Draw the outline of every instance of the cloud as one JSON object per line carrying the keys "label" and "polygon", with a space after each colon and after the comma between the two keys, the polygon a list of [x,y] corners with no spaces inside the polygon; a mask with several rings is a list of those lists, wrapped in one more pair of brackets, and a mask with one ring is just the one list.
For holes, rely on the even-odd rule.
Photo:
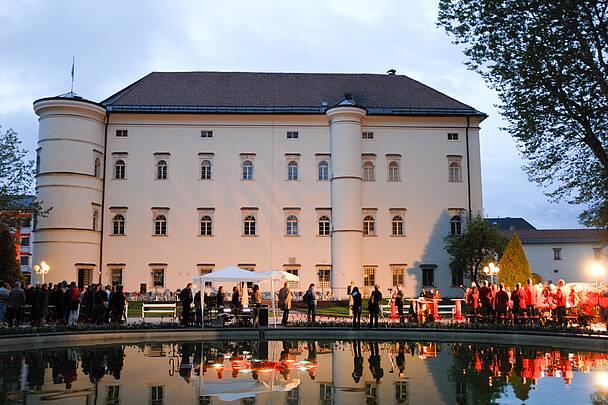
{"label": "cloud", "polygon": [[481,144],[485,210],[488,215],[524,216],[539,226],[553,227],[575,226],[578,207],[563,204],[551,205],[536,185],[530,184],[521,169],[522,162],[510,137],[498,129],[501,124],[495,93],[487,88],[480,76],[465,69],[462,52],[436,24],[437,3],[429,0],[406,1],[389,0],[269,1],[146,1],[142,0],[91,2],[75,0],[34,1],[0,0],[0,42],[3,46],[0,61],[0,125],[17,129],[28,148],[35,149],[38,125],[31,104],[37,98],[69,92],[72,55],[76,57],[75,92],[94,100],[101,100],[154,70],[227,70],[384,73],[391,67],[491,115],[483,124]]}

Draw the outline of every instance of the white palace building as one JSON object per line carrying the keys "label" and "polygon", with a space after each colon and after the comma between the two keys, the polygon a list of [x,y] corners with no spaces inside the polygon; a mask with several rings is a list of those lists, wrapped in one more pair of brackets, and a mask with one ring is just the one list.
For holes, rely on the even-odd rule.
{"label": "white palace building", "polygon": [[444,246],[445,235],[461,232],[466,216],[482,213],[479,125],[487,115],[391,69],[386,75],[370,74],[249,73],[242,72],[153,72],[101,102],[89,101],[72,93],[34,101],[34,111],[39,117],[37,197],[52,209],[47,217],[38,217],[34,234],[34,264],[44,260],[52,267],[45,281],[76,281],[81,285],[96,282],[124,285],[127,291],[182,288],[195,275],[234,265],[254,271],[278,269],[299,274],[300,282],[293,289],[304,290],[312,283],[335,298],[344,298],[351,282],[368,292],[378,283],[385,293],[396,285],[404,286],[407,294],[414,294],[422,287],[438,287],[444,296],[461,295],[462,275],[451,272]]}

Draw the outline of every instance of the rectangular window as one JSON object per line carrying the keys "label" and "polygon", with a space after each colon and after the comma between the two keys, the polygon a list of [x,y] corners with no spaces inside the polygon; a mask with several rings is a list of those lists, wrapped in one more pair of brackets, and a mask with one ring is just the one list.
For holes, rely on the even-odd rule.
{"label": "rectangular window", "polygon": [[393,267],[392,269],[393,285],[395,287],[404,285],[404,268],[402,267]]}
{"label": "rectangular window", "polygon": [[164,287],[165,283],[165,269],[163,268],[153,268],[152,271],[152,276],[153,286],[156,287]]}
{"label": "rectangular window", "polygon": [[20,256],[20,264],[23,266],[29,266],[29,255],[22,255],[24,256]]}
{"label": "rectangular window", "polygon": [[559,248],[553,248],[554,260],[562,260],[561,251],[563,249]]}
{"label": "rectangular window", "polygon": [[398,403],[406,403],[408,399],[408,382],[407,380],[405,381],[396,381],[395,384],[395,399],[396,399]]}
{"label": "rectangular window", "polygon": [[116,130],[115,135],[116,137],[120,137],[124,138],[128,137],[128,130],[124,129],[118,129],[120,130]]}
{"label": "rectangular window", "polygon": [[374,267],[364,267],[364,287],[371,287],[375,286],[375,274],[376,268]]}
{"label": "rectangular window", "polygon": [[333,388],[331,383],[320,383],[319,386],[320,391],[320,395],[319,397],[323,404],[324,403],[331,403],[333,395]]}
{"label": "rectangular window", "polygon": [[[204,275],[209,274],[213,272],[214,266],[208,265],[204,265],[206,266],[199,266],[200,275]],[[205,287],[208,288],[212,288],[212,282],[205,282]]]}
{"label": "rectangular window", "polygon": [[459,134],[457,133],[448,133],[447,136],[448,141],[459,141]]}
{"label": "rectangular window", "polygon": [[464,285],[464,274],[462,270],[460,269],[453,269],[451,272],[452,281],[451,282],[453,287],[459,287]]}
{"label": "rectangular window", "polygon": [[30,244],[30,238],[29,236],[27,237],[22,237],[21,240],[21,246],[24,247],[28,247]]}
{"label": "rectangular window", "polygon": [[286,135],[287,139],[299,139],[299,132],[295,131],[287,131]]}
{"label": "rectangular window", "polygon": [[452,183],[457,182],[462,182],[462,156],[449,156],[448,159],[448,181]]}
{"label": "rectangular window", "polygon": [[[299,277],[299,268],[297,267],[292,267],[290,268],[289,267],[285,268],[286,272],[294,275]],[[297,290],[300,289],[300,285],[299,281],[289,281],[289,288]]]}
{"label": "rectangular window", "polygon": [[111,271],[111,285],[114,286],[123,285],[123,272],[122,268],[112,268]]}
{"label": "rectangular window", "polygon": [[107,387],[108,389],[106,399],[106,405],[119,405],[120,403],[120,386],[109,386]]}
{"label": "rectangular window", "polygon": [[362,139],[365,139],[370,140],[374,139],[374,134],[373,132],[369,132],[365,131],[366,132],[362,132]]}
{"label": "rectangular window", "polygon": [[324,289],[329,289],[331,286],[331,270],[328,268],[319,268],[318,271],[318,276],[319,288]]}
{"label": "rectangular window", "polygon": [[150,389],[150,405],[163,405],[164,403],[164,386],[151,386]]}
{"label": "rectangular window", "polygon": [[434,285],[434,275],[435,267],[429,267],[431,266],[427,267],[422,267],[422,281],[423,287],[433,287]]}
{"label": "rectangular window", "polygon": [[201,133],[201,139],[209,139],[213,138],[213,131],[207,130],[202,130]]}
{"label": "rectangular window", "polygon": [[81,289],[85,287],[90,285],[92,280],[92,269],[88,268],[79,268],[78,271],[78,288]]}
{"label": "rectangular window", "polygon": [[598,248],[593,248],[594,256],[595,260],[601,260],[602,256],[602,248]]}

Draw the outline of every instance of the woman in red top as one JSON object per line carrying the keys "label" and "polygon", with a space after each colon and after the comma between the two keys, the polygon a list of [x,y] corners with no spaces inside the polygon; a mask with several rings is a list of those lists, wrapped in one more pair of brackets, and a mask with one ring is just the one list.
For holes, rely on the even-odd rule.
{"label": "woman in red top", "polygon": [[479,292],[476,285],[474,285],[467,291],[466,302],[469,310],[471,314],[477,315],[477,312],[479,304]]}

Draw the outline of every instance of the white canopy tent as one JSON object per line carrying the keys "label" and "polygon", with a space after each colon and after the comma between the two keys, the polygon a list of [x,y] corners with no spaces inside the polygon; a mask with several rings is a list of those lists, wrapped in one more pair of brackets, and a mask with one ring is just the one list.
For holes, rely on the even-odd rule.
{"label": "white canopy tent", "polygon": [[[193,282],[197,284],[200,291],[201,311],[204,316],[204,289],[203,287],[205,282],[256,282],[260,283],[266,281],[270,282],[271,299],[273,310],[274,327],[277,324],[274,285],[275,280],[299,281],[299,277],[293,274],[287,272],[276,270],[265,272],[255,272],[246,270],[233,266],[203,275],[193,277]],[[243,293],[243,305],[248,302],[247,294]],[[204,329],[204,320],[201,325]]]}

